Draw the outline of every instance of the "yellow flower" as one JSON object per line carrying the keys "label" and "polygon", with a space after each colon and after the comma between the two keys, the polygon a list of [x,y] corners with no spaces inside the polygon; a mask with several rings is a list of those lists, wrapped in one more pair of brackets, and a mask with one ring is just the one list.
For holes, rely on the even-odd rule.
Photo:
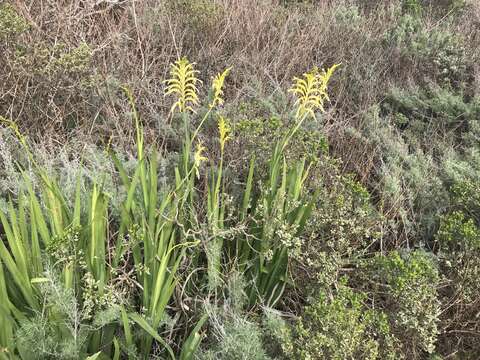
{"label": "yellow flower", "polygon": [[194,167],[197,178],[199,178],[200,174],[199,173],[199,168],[202,162],[206,161],[209,159],[204,156],[203,155],[204,150],[206,149],[200,141],[196,145],[196,150],[194,156]]}
{"label": "yellow flower", "polygon": [[218,105],[222,105],[224,102],[223,97],[222,99],[223,93],[223,87],[225,79],[228,75],[231,70],[231,66],[222,73],[217,74],[214,78],[213,81],[212,86],[214,93],[214,97],[212,103],[209,105],[211,109],[212,108]]}
{"label": "yellow flower", "polygon": [[171,78],[165,81],[167,85],[165,93],[165,96],[173,94],[177,96],[177,100],[173,105],[170,112],[174,112],[177,107],[180,112],[190,111],[195,113],[193,106],[198,105],[198,97],[197,93],[198,91],[196,84],[201,82],[196,76],[197,70],[194,69],[194,64],[190,63],[185,57],[171,64],[170,74]]}
{"label": "yellow flower", "polygon": [[221,150],[223,153],[224,147],[226,142],[231,139],[230,132],[231,134],[231,129],[229,125],[224,117],[220,115],[218,119],[218,123],[219,137]]}
{"label": "yellow flower", "polygon": [[324,104],[325,100],[329,101],[327,90],[329,81],[335,70],[341,64],[335,64],[326,71],[324,70],[321,71],[316,67],[309,72],[304,74],[302,78],[295,77],[293,86],[289,91],[295,94],[297,98],[296,103],[297,107],[296,118],[298,119],[308,115],[315,117],[315,111],[318,110],[324,112]]}

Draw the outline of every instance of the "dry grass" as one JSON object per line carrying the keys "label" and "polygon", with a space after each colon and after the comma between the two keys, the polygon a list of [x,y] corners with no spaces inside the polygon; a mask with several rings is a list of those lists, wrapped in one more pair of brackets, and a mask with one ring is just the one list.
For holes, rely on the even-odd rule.
{"label": "dry grass", "polygon": [[[145,120],[158,130],[163,125],[167,108],[162,96],[163,86],[160,80],[166,77],[169,63],[181,56],[187,56],[197,62],[197,66],[207,78],[228,66],[234,66],[233,75],[229,81],[229,97],[241,101],[248,87],[255,85],[263,92],[286,88],[290,83],[292,76],[310,69],[313,65],[327,66],[340,61],[343,65],[332,90],[334,105],[330,121],[340,124],[344,122],[354,123],[361,113],[380,100],[392,85],[415,83],[418,73],[418,64],[399,63],[395,51],[382,45],[384,33],[397,22],[398,2],[368,2],[369,6],[358,7],[359,17],[349,18],[348,2],[342,1],[319,2],[312,5],[281,6],[277,1],[264,1],[260,7],[256,0],[233,0],[169,1],[162,3],[153,0],[137,1],[60,1],[56,0],[26,1],[14,0],[13,5],[31,23],[31,29],[16,40],[31,52],[41,46],[48,49],[55,44],[64,44],[69,51],[85,41],[92,50],[93,57],[86,75],[94,77],[93,86],[79,91],[80,78],[65,73],[47,80],[32,75],[32,68],[16,66],[13,49],[8,45],[1,65],[6,70],[1,76],[0,112],[16,120],[33,135],[47,132],[61,139],[66,132],[104,138],[112,137],[119,140],[130,137],[131,128],[125,115],[127,107],[117,98],[118,84],[129,83],[141,101],[139,105]],[[474,16],[467,15],[457,28],[469,38],[472,57],[478,43],[475,27],[478,20],[478,5]],[[65,123],[70,118],[74,125]]]}

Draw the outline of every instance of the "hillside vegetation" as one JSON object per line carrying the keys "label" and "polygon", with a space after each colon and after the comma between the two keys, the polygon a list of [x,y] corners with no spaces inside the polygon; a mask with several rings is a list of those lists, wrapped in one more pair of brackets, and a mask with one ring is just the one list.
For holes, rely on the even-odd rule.
{"label": "hillside vegetation", "polygon": [[474,0],[332,0],[328,1],[274,0],[3,0],[0,9],[0,359],[88,359],[93,360],[148,359],[211,360],[328,359],[479,359],[480,347],[480,3]]}

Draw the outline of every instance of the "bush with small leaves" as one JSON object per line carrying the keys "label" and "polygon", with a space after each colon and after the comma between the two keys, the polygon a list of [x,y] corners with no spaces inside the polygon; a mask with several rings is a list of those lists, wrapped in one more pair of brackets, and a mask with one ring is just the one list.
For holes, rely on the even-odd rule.
{"label": "bush with small leaves", "polygon": [[462,352],[462,356],[469,358],[480,351],[480,337],[477,331],[480,327],[480,321],[477,315],[480,296],[480,228],[478,218],[475,220],[462,211],[455,211],[442,217],[436,238],[436,242],[442,266],[442,271],[447,279],[440,293],[443,298],[445,308],[442,318],[442,327],[445,331],[442,343],[444,347],[457,343]]}
{"label": "bush with small leaves", "polygon": [[7,3],[2,3],[4,4],[0,4],[0,40],[4,41],[6,39],[20,34],[28,30],[29,25],[26,19],[19,15],[13,6]]}
{"label": "bush with small leaves", "polygon": [[218,2],[210,0],[170,0],[166,2],[171,12],[176,13],[181,20],[189,30],[188,35],[198,39],[206,37],[212,33],[219,24],[218,22],[225,10],[223,6]]}
{"label": "bush with small leaves", "polygon": [[437,294],[440,278],[437,262],[434,255],[420,250],[406,252],[395,251],[386,256],[379,255],[366,263],[366,281],[372,283],[371,301],[384,310],[389,316],[393,332],[402,341],[403,351],[410,358],[420,358],[426,353],[430,354],[434,353],[439,332],[438,327],[440,312],[440,301]]}
{"label": "bush with small leaves", "polygon": [[[477,190],[480,189],[480,174],[477,175],[479,176],[470,178],[465,178],[455,183],[452,186],[450,190],[452,194],[453,200],[453,204],[458,208],[465,212],[472,219],[476,219],[476,223],[480,223],[480,192]],[[475,161],[475,158],[471,159]]]}
{"label": "bush with small leaves", "polygon": [[301,255],[297,257],[296,278],[296,284],[306,294],[314,293],[320,290],[325,290],[336,285],[341,268],[363,256],[369,248],[379,246],[381,231],[384,220],[381,214],[375,209],[367,189],[351,175],[342,175],[339,170],[341,165],[327,157],[311,170],[312,182],[311,186],[317,189],[319,195],[316,206],[307,224],[305,238],[302,242]]}
{"label": "bush with small leaves", "polygon": [[384,313],[369,309],[365,304],[368,295],[362,293],[358,293],[347,287],[342,280],[336,294],[332,296],[322,293],[315,299],[312,305],[306,306],[301,317],[293,327],[291,333],[294,345],[285,349],[290,352],[287,356],[293,359],[309,359],[313,360],[328,359],[336,360],[351,359],[400,359],[402,355],[395,352],[396,339],[391,334],[388,318]]}
{"label": "bush with small leaves", "polygon": [[339,4],[335,9],[334,15],[337,25],[343,26],[347,29],[356,30],[363,19],[359,6],[355,4]]}
{"label": "bush with small leaves", "polygon": [[478,97],[469,98],[451,90],[435,87],[430,89],[391,90],[381,107],[373,107],[365,117],[365,121],[360,130],[352,129],[354,136],[372,148],[373,162],[380,165],[374,169],[375,175],[370,177],[371,181],[370,185],[380,197],[379,204],[384,213],[388,214],[388,227],[394,235],[391,240],[395,242],[400,239],[423,246],[434,238],[440,217],[456,202],[452,197],[452,185],[459,183],[469,183],[476,184],[480,178],[478,142],[480,131],[478,124],[480,109]]}
{"label": "bush with small leaves", "polygon": [[462,92],[458,93],[451,90],[438,87],[429,87],[427,88],[417,88],[405,90],[401,89],[392,89],[382,106],[384,114],[390,116],[395,125],[401,130],[404,137],[411,145],[426,146],[431,147],[432,139],[436,142],[444,141],[444,133],[452,133],[451,142],[456,141],[462,143],[462,137],[470,131],[474,130],[474,124],[480,116],[480,97],[467,98]]}

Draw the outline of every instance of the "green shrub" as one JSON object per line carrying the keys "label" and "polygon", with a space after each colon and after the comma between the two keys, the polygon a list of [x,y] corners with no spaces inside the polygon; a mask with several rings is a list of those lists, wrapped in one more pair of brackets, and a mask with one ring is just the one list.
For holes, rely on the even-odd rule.
{"label": "green shrub", "polygon": [[444,30],[439,27],[429,31],[418,17],[407,14],[401,17],[396,26],[388,31],[385,37],[386,44],[397,49],[403,60],[413,62],[418,66],[422,76],[426,79],[432,79],[441,84],[462,87],[467,77],[467,59],[463,39],[458,35],[448,30]]}
{"label": "green shrub", "polygon": [[306,234],[303,241],[300,254],[295,258],[298,262],[296,269],[295,283],[305,295],[315,293],[321,290],[325,291],[336,286],[341,268],[364,256],[368,248],[379,245],[382,227],[384,220],[381,214],[375,209],[367,189],[362,185],[351,175],[341,175],[340,170],[341,165],[327,157],[311,170],[312,181],[311,186],[318,190],[318,201],[305,230]]}
{"label": "green shrub", "polygon": [[270,308],[265,308],[262,321],[265,348],[267,349],[267,353],[274,359],[288,359],[289,355],[293,354],[294,347],[291,324],[286,321],[281,315],[281,313]]}
{"label": "green shrub", "polygon": [[245,278],[242,274],[235,272],[226,279],[227,283],[224,290],[224,302],[221,307],[207,304],[206,308],[209,315],[209,331],[206,339],[196,357],[198,359],[233,359],[255,359],[260,360],[277,359],[281,355],[280,342],[280,335],[287,334],[289,330],[288,326],[277,314],[273,309],[265,308],[262,314],[255,314],[251,312],[245,312],[245,307],[248,303],[248,297],[245,291]]}
{"label": "green shrub", "polygon": [[467,0],[423,0],[426,6],[429,6],[434,13],[438,11],[440,18],[450,15],[454,15],[468,8],[471,3]]}
{"label": "green shrub", "polygon": [[471,178],[467,178],[454,184],[451,189],[452,194],[453,198],[453,202],[455,206],[461,209],[465,212],[472,218],[477,219],[478,224],[480,217],[480,193],[478,190],[480,187],[480,179]]}
{"label": "green shrub", "polygon": [[[438,176],[434,159],[430,152],[424,152],[417,143],[410,145],[399,129],[390,121],[381,116],[379,108],[375,107],[366,115],[364,124],[360,130],[351,129],[352,135],[366,144],[373,150],[370,161],[378,164],[370,178],[372,182],[370,186],[378,196],[376,202],[379,209],[385,217],[383,231],[382,242],[385,247],[396,246],[399,241],[405,240],[410,243],[416,239],[421,242],[433,236],[436,229],[437,217],[448,203],[448,194],[443,185],[442,181]],[[432,147],[427,150],[431,151]]]}
{"label": "green shrub", "polygon": [[299,359],[365,359],[398,359],[400,355],[395,353],[395,338],[391,335],[388,319],[384,313],[369,309],[363,304],[367,299],[366,294],[357,293],[341,284],[336,294],[332,298],[322,292],[312,305],[306,306],[301,317],[292,329],[293,346],[287,349],[292,352],[286,355],[290,358]]}
{"label": "green shrub", "polygon": [[[452,137],[451,141],[462,141],[462,135],[472,130],[473,124],[480,116],[480,99],[476,97],[468,99],[461,93],[456,93],[448,89],[444,89],[436,87],[420,88],[404,90],[398,89],[394,89],[388,94],[385,102],[382,106],[385,113],[391,115],[395,124],[402,130],[407,141],[413,145],[423,146],[427,143],[432,144],[432,137],[441,136],[446,132],[451,132],[453,136],[457,135],[457,138]],[[437,139],[433,138],[434,141],[444,140],[441,138]]]}
{"label": "green shrub", "polygon": [[[414,16],[406,14],[399,18],[398,22],[395,27],[391,28],[385,35],[385,40],[389,46],[390,45],[401,48],[410,46],[414,38],[420,34],[422,30],[422,24],[420,19]],[[408,49],[403,49],[403,51],[407,51]]]}
{"label": "green shrub", "polygon": [[363,19],[359,6],[355,4],[339,4],[335,9],[334,16],[335,14],[335,19],[337,24],[353,30],[357,29],[359,24],[361,23]]}
{"label": "green shrub", "polygon": [[440,311],[440,303],[437,293],[437,289],[440,280],[440,276],[434,255],[420,250],[401,253],[397,251],[392,252],[387,256],[376,256],[369,264],[368,276],[377,289],[375,298],[371,300],[389,315],[393,333],[397,335],[403,344],[405,354],[416,357],[423,352],[434,353],[439,330],[438,327]]}
{"label": "green shrub", "polygon": [[318,241],[331,251],[347,257],[351,256],[353,252],[359,251],[374,242],[379,235],[379,227],[381,220],[371,202],[370,195],[365,187],[350,175],[334,174],[334,169],[322,184],[319,180],[318,185],[322,187],[319,203],[311,219],[312,233],[318,236]]}
{"label": "green shrub", "polygon": [[168,1],[167,4],[175,13],[180,15],[186,21],[186,25],[190,30],[190,34],[196,37],[202,37],[208,35],[212,30],[216,28],[224,10],[222,5],[211,0],[182,0],[180,1]]}
{"label": "green shrub", "polygon": [[20,34],[28,30],[29,25],[25,18],[19,15],[13,6],[7,3],[3,3],[5,4],[0,4],[0,39],[4,40],[6,38]]}
{"label": "green shrub", "polygon": [[351,129],[353,136],[377,151],[373,152],[374,161],[380,165],[376,168],[372,186],[380,198],[378,202],[382,210],[389,214],[385,229],[392,232],[396,238],[408,235],[405,240],[411,243],[417,241],[421,246],[432,240],[438,228],[439,217],[448,210],[455,201],[452,195],[453,185],[459,183],[476,183],[480,177],[478,143],[478,125],[479,109],[478,98],[467,98],[450,90],[438,88],[425,90],[417,89],[408,91],[395,89],[391,91],[383,105],[381,110],[377,107],[371,109],[365,117],[364,125],[359,130]]}
{"label": "green shrub", "polygon": [[480,295],[480,228],[472,218],[468,218],[463,212],[456,211],[442,217],[439,229],[437,233],[436,239],[445,263],[445,271],[449,279],[453,280],[452,285],[460,296],[459,302],[470,303]]}
{"label": "green shrub", "polygon": [[442,249],[449,252],[461,250],[467,253],[471,251],[480,250],[480,230],[472,219],[466,217],[464,213],[457,211],[442,218],[441,224],[437,234],[437,240]]}
{"label": "green shrub", "polygon": [[439,250],[439,257],[442,261],[442,270],[447,281],[441,292],[444,304],[446,304],[442,320],[442,327],[448,331],[449,336],[443,335],[442,346],[447,349],[455,344],[460,349],[460,356],[467,358],[474,358],[480,349],[478,345],[480,338],[476,332],[480,324],[477,314],[477,308],[476,303],[480,295],[480,229],[477,217],[476,221],[461,211],[456,211],[442,216],[436,239]]}
{"label": "green shrub", "polygon": [[[61,125],[62,129],[74,130],[82,120],[78,114],[90,114],[98,99],[95,85],[99,83],[97,73],[92,64],[93,54],[92,48],[84,42],[73,45],[69,45],[60,41],[54,43],[44,40],[33,43],[21,40],[17,40],[14,45],[5,49],[4,54],[0,60],[0,65],[11,75],[2,78],[6,94],[0,105],[0,112],[22,114],[21,122],[30,128],[44,131],[48,127],[53,124],[44,120],[56,118],[55,126]],[[17,98],[7,90],[13,86],[24,86],[22,105],[17,104]],[[60,120],[59,113],[63,114]]]}
{"label": "green shrub", "polygon": [[75,76],[79,79],[91,74],[90,64],[92,59],[92,49],[85,43],[81,43],[76,47],[70,48],[64,44],[59,43],[52,46],[44,44],[36,44],[36,46],[30,49],[26,48],[22,49],[18,49],[15,53],[14,64],[16,72],[22,69],[28,70],[31,75],[39,76],[45,79],[58,79],[67,76],[71,77]]}

